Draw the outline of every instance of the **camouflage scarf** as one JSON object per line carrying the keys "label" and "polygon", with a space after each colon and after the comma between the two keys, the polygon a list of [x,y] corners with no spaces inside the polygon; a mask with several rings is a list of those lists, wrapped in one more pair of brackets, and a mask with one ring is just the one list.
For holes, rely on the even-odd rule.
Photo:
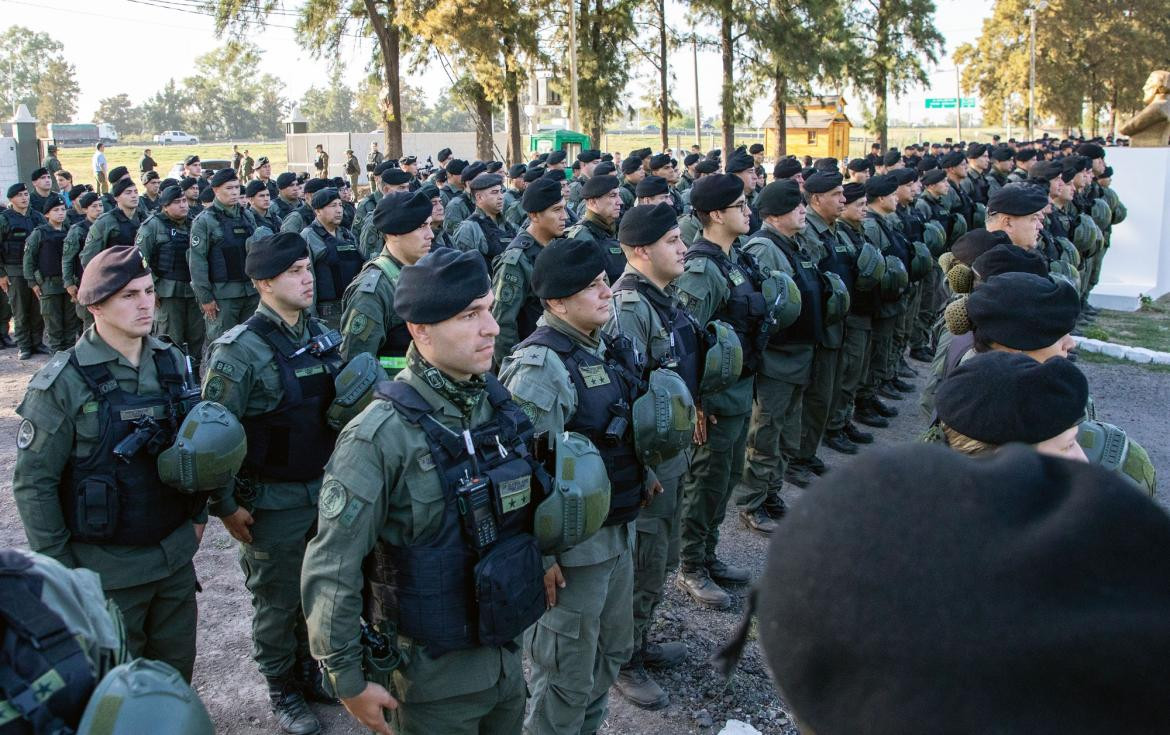
{"label": "camouflage scarf", "polygon": [[441,396],[457,407],[465,417],[470,418],[471,414],[485,390],[485,382],[482,376],[474,375],[468,380],[462,382],[454,380],[426,360],[417,350],[412,343],[407,352],[408,368],[425,382]]}

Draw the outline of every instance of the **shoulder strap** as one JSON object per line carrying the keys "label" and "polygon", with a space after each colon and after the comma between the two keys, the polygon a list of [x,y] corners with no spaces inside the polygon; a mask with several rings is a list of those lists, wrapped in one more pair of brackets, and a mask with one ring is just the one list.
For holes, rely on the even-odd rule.
{"label": "shoulder strap", "polygon": [[276,325],[269,319],[258,314],[254,314],[244,322],[247,328],[255,332],[262,338],[283,358],[287,358],[297,349],[290,340],[278,330]]}
{"label": "shoulder strap", "polygon": [[538,345],[547,347],[563,357],[573,351],[574,347],[570,338],[547,325],[538,328],[526,339],[519,346]]}
{"label": "shoulder strap", "polygon": [[69,361],[81,376],[83,380],[99,400],[106,400],[109,394],[119,390],[118,384],[104,363],[84,366],[80,365],[74,353],[70,353]]}
{"label": "shoulder strap", "polygon": [[386,257],[380,255],[373,260],[375,264],[390,280],[395,282],[400,274],[400,269],[393,261]]}
{"label": "shoulder strap", "polygon": [[[465,450],[462,437],[436,420],[432,415],[434,409],[430,405],[414,388],[404,381],[395,380],[379,387],[377,394],[378,398],[391,401],[399,412],[411,423],[418,425],[427,436],[432,447],[439,447],[454,458]],[[436,461],[442,458],[435,457]]]}

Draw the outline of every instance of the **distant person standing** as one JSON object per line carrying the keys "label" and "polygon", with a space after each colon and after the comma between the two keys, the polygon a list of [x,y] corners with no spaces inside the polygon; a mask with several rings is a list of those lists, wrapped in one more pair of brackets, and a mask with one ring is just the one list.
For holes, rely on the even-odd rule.
{"label": "distant person standing", "polygon": [[377,141],[371,143],[371,150],[367,155],[366,172],[372,172],[379,166],[380,166],[384,159],[383,155],[379,149]]}
{"label": "distant person standing", "polygon": [[47,154],[42,163],[42,167],[48,170],[52,178],[51,188],[53,192],[58,192],[60,189],[57,179],[57,172],[62,170],[63,167],[57,156],[58,149],[56,145],[49,145],[46,150]]}
{"label": "distant person standing", "polygon": [[151,149],[143,149],[143,155],[139,163],[139,169],[143,179],[145,179],[145,174],[149,173],[155,170],[158,164],[153,158]]}
{"label": "distant person standing", "polygon": [[108,163],[104,151],[104,144],[99,142],[96,146],[95,152],[92,158],[92,165],[95,181],[95,192],[102,195],[108,192],[108,182],[107,178],[108,168]]}
{"label": "distant person standing", "polygon": [[358,184],[358,180],[360,173],[360,164],[355,155],[353,150],[346,150],[347,157],[345,165],[345,172],[349,180],[351,189],[356,192]]}
{"label": "distant person standing", "polygon": [[315,167],[318,177],[323,178],[327,178],[329,169],[329,155],[324,149],[322,144],[316,144],[317,157],[315,161]]}
{"label": "distant person standing", "polygon": [[245,149],[243,153],[242,171],[240,173],[241,180],[246,181],[250,181],[254,171],[255,163],[248,149]]}
{"label": "distant person standing", "polygon": [[232,164],[232,168],[239,176],[243,161],[243,155],[239,150],[238,145],[233,145]]}

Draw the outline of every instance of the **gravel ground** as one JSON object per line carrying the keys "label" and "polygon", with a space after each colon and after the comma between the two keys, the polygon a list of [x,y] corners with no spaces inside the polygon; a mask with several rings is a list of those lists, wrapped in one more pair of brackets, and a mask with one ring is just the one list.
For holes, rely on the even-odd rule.
{"label": "gravel ground", "polygon": [[[717,733],[728,719],[745,720],[768,735],[796,733],[795,724],[771,683],[757,643],[749,643],[738,671],[726,685],[706,663],[712,652],[731,635],[742,614],[744,590],[739,589],[732,611],[716,612],[695,608],[668,582],[665,602],[651,636],[660,640],[684,640],[688,645],[688,659],[681,667],[657,676],[671,696],[671,705],[657,712],[642,712],[615,696],[602,732],[612,735],[659,733]],[[194,683],[212,715],[220,734],[275,733],[275,724],[268,711],[264,683],[251,662],[249,602],[236,559],[236,547],[220,523],[210,523],[195,564],[204,589],[200,597],[199,650]],[[1170,434],[1167,430],[1166,406],[1170,405],[1170,373],[1156,372],[1135,366],[1081,362],[1089,379],[1101,419],[1121,425],[1148,450],[1162,480],[1158,501],[1170,507],[1170,498],[1165,487],[1170,471]],[[46,359],[18,362],[14,350],[0,351],[0,395],[7,397],[0,405],[0,435],[10,438],[0,446],[0,471],[9,486],[15,453],[16,408],[30,376]],[[721,558],[761,573],[766,553],[766,540],[745,531],[733,512],[722,527]],[[876,447],[913,440],[924,427],[914,396],[895,404],[902,410],[889,429],[876,430]],[[20,522],[7,487],[0,495],[0,546],[25,546]],[[326,733],[361,733],[340,707],[316,707]],[[821,457],[833,468],[850,458],[822,448]],[[783,492],[790,503],[816,490],[815,481],[807,490],[791,488]],[[923,365],[912,363],[923,374]]]}

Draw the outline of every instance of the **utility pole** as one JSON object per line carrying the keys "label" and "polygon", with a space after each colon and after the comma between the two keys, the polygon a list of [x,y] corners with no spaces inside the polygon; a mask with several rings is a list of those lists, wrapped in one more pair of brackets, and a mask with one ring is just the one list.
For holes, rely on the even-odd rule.
{"label": "utility pole", "polygon": [[576,25],[576,0],[569,0],[569,42],[570,46],[569,61],[571,82],[570,87],[570,129],[580,132],[580,124],[578,96],[577,53],[576,36],[577,32]]}
{"label": "utility pole", "polygon": [[962,123],[961,119],[962,103],[962,97],[959,67],[956,66],[955,70],[956,76],[956,117],[957,133],[956,142],[962,141]]}
{"label": "utility pole", "polygon": [[701,116],[699,100],[700,96],[699,91],[699,81],[697,57],[697,37],[692,35],[693,66],[694,70],[695,100],[695,140],[697,144],[702,145],[701,132]]}
{"label": "utility pole", "polygon": [[1030,33],[1029,38],[1029,91],[1028,114],[1028,140],[1034,140],[1035,96],[1035,54],[1037,19],[1037,13],[1047,9],[1048,5],[1047,0],[1040,0],[1025,10],[1028,16]]}

